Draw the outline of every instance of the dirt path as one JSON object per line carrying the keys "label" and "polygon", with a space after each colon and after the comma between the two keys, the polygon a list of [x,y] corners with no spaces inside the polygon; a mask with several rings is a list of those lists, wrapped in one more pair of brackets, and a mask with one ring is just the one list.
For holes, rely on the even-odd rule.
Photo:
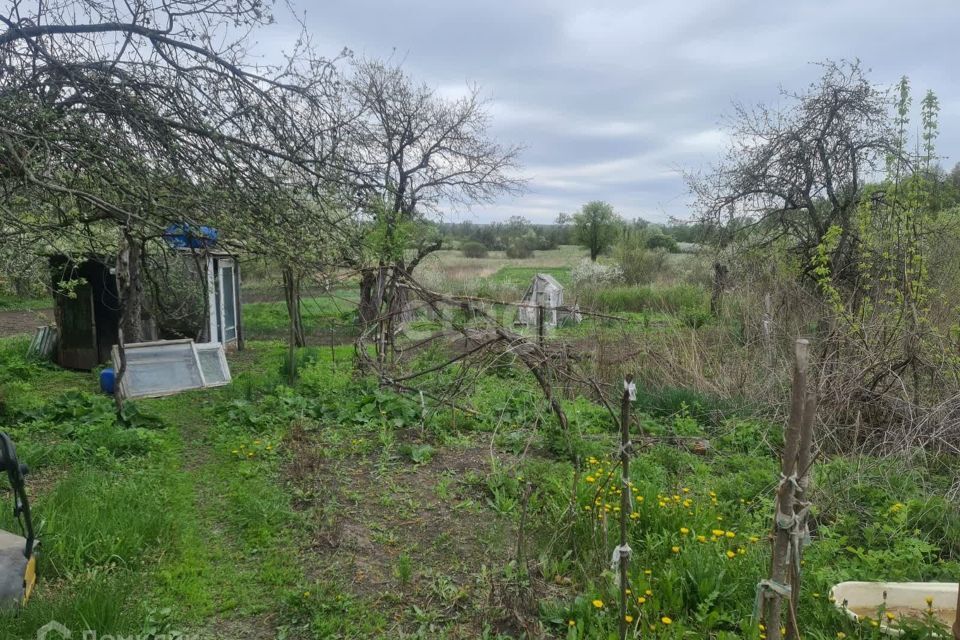
{"label": "dirt path", "polygon": [[54,323],[53,309],[37,310],[0,311],[0,337],[6,337],[25,334],[30,336],[35,332],[37,327]]}

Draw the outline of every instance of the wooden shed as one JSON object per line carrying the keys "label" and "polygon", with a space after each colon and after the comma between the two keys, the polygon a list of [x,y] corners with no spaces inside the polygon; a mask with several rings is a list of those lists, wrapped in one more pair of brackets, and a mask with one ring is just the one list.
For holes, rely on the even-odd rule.
{"label": "wooden shed", "polygon": [[[120,322],[120,306],[114,258],[109,256],[90,256],[77,260],[64,255],[54,255],[50,260],[54,299],[54,314],[59,333],[59,342],[55,356],[56,362],[65,368],[89,370],[110,361],[112,347],[118,342]],[[241,316],[239,264],[235,256],[223,251],[191,248],[176,250],[175,255],[203,288],[204,300],[202,313],[198,313],[198,321],[186,334],[181,328],[174,336],[159,326],[161,338],[191,338],[201,343],[221,343],[226,347],[242,348],[243,340]]]}

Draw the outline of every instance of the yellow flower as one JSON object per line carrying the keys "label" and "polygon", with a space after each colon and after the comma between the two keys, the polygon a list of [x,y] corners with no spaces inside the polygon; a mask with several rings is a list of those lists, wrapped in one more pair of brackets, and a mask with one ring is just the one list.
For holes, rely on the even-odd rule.
{"label": "yellow flower", "polygon": [[879,624],[876,620],[870,619],[870,622],[871,626],[876,627],[880,626],[879,625]]}
{"label": "yellow flower", "polygon": [[576,625],[576,624],[575,620],[571,619],[568,622],[568,626],[572,627]]}
{"label": "yellow flower", "polygon": [[736,557],[736,553],[734,551],[730,550],[729,549],[726,553],[726,556],[730,559],[732,559]]}
{"label": "yellow flower", "polygon": [[652,570],[650,569],[645,569],[643,573],[646,575],[650,575],[652,574]]}
{"label": "yellow flower", "polygon": [[678,546],[673,546],[671,549],[672,553],[679,553],[680,551],[680,547]]}
{"label": "yellow flower", "polygon": [[310,597],[311,594],[310,591],[304,591],[303,593],[303,597],[306,598]]}
{"label": "yellow flower", "polygon": [[697,538],[698,542],[703,543],[707,542],[706,541],[706,537],[703,535],[698,535]]}
{"label": "yellow flower", "polygon": [[633,616],[629,615],[625,615],[624,618],[624,620],[628,623],[632,623],[634,619]]}
{"label": "yellow flower", "polygon": [[928,596],[924,599],[929,608],[930,607],[933,605],[933,598],[932,596]]}
{"label": "yellow flower", "polygon": [[646,591],[645,589],[645,595],[650,596],[654,595],[651,589],[647,589]]}
{"label": "yellow flower", "polygon": [[710,531],[713,535],[719,537],[724,535],[724,530],[718,529],[714,529]]}
{"label": "yellow flower", "polygon": [[643,596],[641,596],[637,598],[637,603],[641,605],[645,603],[646,602],[646,598]]}
{"label": "yellow flower", "polygon": [[754,543],[758,542],[760,538],[756,536],[750,536],[749,541],[753,543]]}
{"label": "yellow flower", "polygon": [[847,636],[844,632],[840,631],[841,632],[837,632],[837,638],[841,640],[845,639]]}
{"label": "yellow flower", "polygon": [[891,621],[895,620],[895,616],[896,617],[894,613],[888,611],[885,615],[886,615],[887,619]]}
{"label": "yellow flower", "polygon": [[690,489],[685,487],[682,489],[683,493],[689,493],[690,491]]}
{"label": "yellow flower", "polygon": [[682,527],[680,528],[680,532],[682,535],[686,535],[690,533],[690,529],[686,527]]}
{"label": "yellow flower", "polygon": [[661,621],[664,625],[668,625],[672,624],[672,619],[667,616],[663,616],[662,618],[661,616]]}
{"label": "yellow flower", "polygon": [[726,531],[724,535],[728,538],[734,538],[736,534],[732,531]]}
{"label": "yellow flower", "polygon": [[604,604],[602,600],[596,599],[592,601],[593,606],[598,609],[603,608]]}
{"label": "yellow flower", "polygon": [[588,476],[585,478],[586,482],[591,483],[595,482],[595,478],[592,476]]}

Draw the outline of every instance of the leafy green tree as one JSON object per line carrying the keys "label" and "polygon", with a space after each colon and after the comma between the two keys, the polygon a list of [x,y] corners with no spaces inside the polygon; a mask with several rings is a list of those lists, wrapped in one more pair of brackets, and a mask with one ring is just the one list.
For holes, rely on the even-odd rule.
{"label": "leafy green tree", "polygon": [[612,206],[604,201],[592,201],[583,206],[580,212],[574,214],[575,237],[582,246],[590,251],[590,261],[596,261],[598,255],[611,246],[615,240],[623,221],[620,216],[616,214]]}

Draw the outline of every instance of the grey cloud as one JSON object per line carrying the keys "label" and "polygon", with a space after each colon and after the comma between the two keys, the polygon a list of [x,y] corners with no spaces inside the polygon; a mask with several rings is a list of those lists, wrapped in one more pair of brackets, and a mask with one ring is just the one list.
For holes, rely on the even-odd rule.
{"label": "grey cloud", "polygon": [[[891,84],[904,74],[911,77],[917,97],[929,87],[937,91],[942,104],[939,149],[948,165],[960,159],[960,90],[952,79],[960,5],[954,0],[809,0],[790,4],[755,0],[601,0],[594,2],[551,0],[464,2],[457,0],[337,0],[320,3],[292,0],[320,44],[333,54],[345,46],[362,55],[394,57],[414,75],[448,93],[476,82],[490,99],[494,134],[504,142],[524,144],[524,174],[530,178],[527,194],[451,215],[484,221],[518,214],[540,221],[551,221],[559,211],[573,211],[590,198],[608,199],[623,215],[659,219],[688,216],[688,195],[679,171],[705,167],[718,158],[726,139],[720,126],[733,101],[779,103],[778,87],[801,90],[818,76],[816,60],[860,57],[878,83]],[[294,25],[282,20],[261,38],[261,51],[266,58],[296,35]]]}

